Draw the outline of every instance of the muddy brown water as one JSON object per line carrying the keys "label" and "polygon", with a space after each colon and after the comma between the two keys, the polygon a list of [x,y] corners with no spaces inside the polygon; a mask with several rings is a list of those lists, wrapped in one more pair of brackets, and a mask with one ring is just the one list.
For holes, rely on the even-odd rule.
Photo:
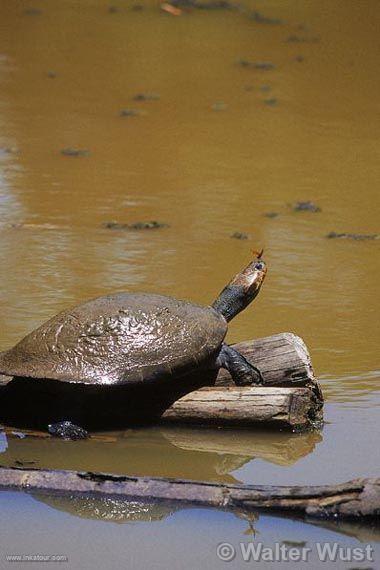
{"label": "muddy brown water", "polygon": [[[305,338],[326,397],[326,425],[321,432],[305,434],[154,428],[100,434],[94,441],[70,443],[35,437],[1,436],[1,465],[32,461],[42,467],[86,469],[231,482],[277,483],[331,483],[358,476],[379,475],[378,431],[380,403],[378,297],[380,240],[326,239],[327,233],[380,234],[379,210],[379,40],[380,6],[373,1],[246,1],[242,10],[186,10],[178,17],[161,11],[157,2],[115,2],[111,4],[100,0],[15,2],[0,1],[0,350],[6,349],[49,316],[84,299],[116,291],[151,291],[209,304],[231,276],[250,260],[250,250],[264,247],[269,273],[257,301],[231,323],[228,340],[232,342],[289,330]],[[3,552],[64,554],[69,557],[69,567],[131,566],[135,568],[199,565],[216,568],[224,564],[214,554],[218,542],[250,541],[245,517],[197,509],[183,511],[138,505],[94,504],[2,493]],[[323,527],[261,515],[257,522],[260,540],[272,545],[280,540],[335,541],[350,546],[378,539],[378,535],[356,525]],[[106,222],[126,224],[152,220],[164,223],[169,227],[145,229],[104,228]],[[311,200],[321,212],[292,211],[292,203]],[[249,17],[253,8],[277,23]],[[82,157],[60,152],[64,149],[87,151]],[[246,567],[238,555],[229,567]],[[84,547],[90,535],[95,538],[92,550]],[[231,238],[236,231],[247,235],[247,239]],[[273,64],[269,66],[244,65],[240,62]],[[118,525],[134,519],[136,525]]]}

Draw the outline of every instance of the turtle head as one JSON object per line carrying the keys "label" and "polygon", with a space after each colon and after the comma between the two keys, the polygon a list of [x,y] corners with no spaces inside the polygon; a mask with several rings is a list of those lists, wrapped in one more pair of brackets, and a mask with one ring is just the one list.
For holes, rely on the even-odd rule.
{"label": "turtle head", "polygon": [[248,306],[257,295],[260,289],[266,275],[267,267],[262,258],[263,251],[259,252],[254,252],[254,258],[242,271],[238,273],[222,291],[212,306],[229,321]]}

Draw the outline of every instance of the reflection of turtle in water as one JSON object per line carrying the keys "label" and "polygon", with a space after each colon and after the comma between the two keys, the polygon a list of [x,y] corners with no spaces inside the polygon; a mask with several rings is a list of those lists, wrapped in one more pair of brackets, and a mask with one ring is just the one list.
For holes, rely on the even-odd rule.
{"label": "reflection of turtle in water", "polygon": [[58,496],[39,493],[33,493],[33,497],[57,510],[66,512],[82,518],[101,520],[107,522],[121,523],[134,522],[151,522],[163,520],[178,510],[181,507],[165,502],[158,502],[135,500],[127,500],[116,497],[109,497],[85,496],[72,495]]}
{"label": "reflection of turtle in water", "polygon": [[[81,518],[100,520],[105,522],[122,523],[155,522],[164,520],[170,516],[184,508],[180,504],[166,501],[155,501],[127,500],[116,497],[104,497],[88,495],[51,495],[43,493],[33,493],[32,496],[37,500],[48,505],[56,510],[65,512]],[[236,517],[248,523],[248,527],[243,534],[248,535],[255,535],[257,531],[255,530],[254,525],[258,519],[258,512],[240,508],[233,508],[232,511]],[[193,505],[187,505],[185,508],[193,508]]]}
{"label": "reflection of turtle in water", "polygon": [[[94,299],[59,314],[28,335],[11,349],[0,354],[0,374],[16,377],[14,381],[22,380],[24,389],[25,385],[42,384],[42,391],[49,392],[58,400],[64,384],[69,404],[67,409],[62,409],[58,417],[52,417],[51,421],[59,423],[55,427],[56,434],[65,437],[81,435],[81,430],[69,423],[81,416],[72,411],[70,404],[70,390],[73,403],[78,394],[86,397],[95,388],[106,401],[108,391],[115,387],[121,389],[125,398],[125,391],[141,386],[149,387],[145,399],[154,399],[152,387],[168,381],[168,391],[174,391],[188,375],[199,370],[205,372],[223,367],[229,370],[236,385],[260,383],[262,379],[259,370],[252,365],[238,352],[223,342],[227,329],[227,323],[253,300],[258,293],[266,273],[266,266],[259,255],[226,286],[212,305],[206,307],[160,295],[119,293]],[[125,425],[130,420],[126,412]],[[102,408],[110,407],[105,402]],[[204,384],[208,383],[206,373]],[[85,406],[91,406],[88,399]]]}

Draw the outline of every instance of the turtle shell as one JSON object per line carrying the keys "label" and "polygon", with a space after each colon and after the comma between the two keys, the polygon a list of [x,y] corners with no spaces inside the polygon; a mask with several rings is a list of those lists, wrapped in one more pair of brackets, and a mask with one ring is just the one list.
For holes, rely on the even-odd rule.
{"label": "turtle shell", "polygon": [[160,295],[119,293],[94,299],[60,313],[29,334],[11,349],[0,354],[0,374],[37,378],[45,378],[77,383],[113,385],[134,383],[187,373],[216,356],[227,331],[227,324],[224,317],[211,307],[204,307]]}

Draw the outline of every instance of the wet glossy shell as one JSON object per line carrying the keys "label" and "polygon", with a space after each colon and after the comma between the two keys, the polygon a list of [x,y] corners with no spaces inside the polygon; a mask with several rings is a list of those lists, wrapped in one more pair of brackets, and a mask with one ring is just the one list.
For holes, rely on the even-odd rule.
{"label": "wet glossy shell", "polygon": [[95,299],[59,314],[28,335],[9,351],[0,354],[0,374],[54,379],[77,383],[113,385],[153,380],[175,374],[179,375],[190,371],[216,355],[226,334],[227,326],[225,319],[211,307],[202,307],[191,303],[157,295],[120,293]]}

